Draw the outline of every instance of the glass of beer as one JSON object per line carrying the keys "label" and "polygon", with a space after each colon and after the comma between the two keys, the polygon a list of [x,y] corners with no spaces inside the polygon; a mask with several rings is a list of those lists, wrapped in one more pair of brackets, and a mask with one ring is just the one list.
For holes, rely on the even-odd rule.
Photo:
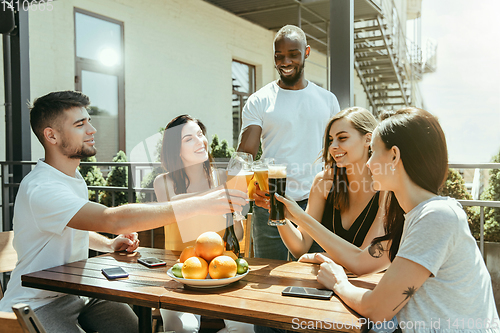
{"label": "glass of beer", "polygon": [[255,161],[252,165],[252,169],[254,172],[254,180],[258,182],[260,190],[262,191],[269,192],[268,179],[268,167],[269,165],[274,163],[274,159],[270,158],[266,158],[259,160]]}
{"label": "glass of beer", "polygon": [[269,218],[268,225],[273,226],[278,226],[286,224],[284,211],[284,205],[276,199],[275,194],[276,193],[282,196],[286,195],[285,194],[286,184],[287,170],[285,164],[277,164],[273,165],[268,165],[268,182],[270,197],[270,213]]}
{"label": "glass of beer", "polygon": [[[239,190],[243,192],[248,192],[248,186],[251,182],[253,176],[253,172],[251,167],[253,160],[253,156],[247,153],[240,152],[236,152],[231,158],[228,164],[226,172],[227,176],[226,185],[228,189],[234,189]],[[244,218],[240,212],[234,212],[234,218],[237,220],[243,220]]]}

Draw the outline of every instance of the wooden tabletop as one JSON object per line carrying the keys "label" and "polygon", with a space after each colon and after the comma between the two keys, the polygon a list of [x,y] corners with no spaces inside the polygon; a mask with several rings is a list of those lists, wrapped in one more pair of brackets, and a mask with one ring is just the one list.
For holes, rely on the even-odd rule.
{"label": "wooden tabletop", "polygon": [[[224,287],[209,289],[197,289],[185,286],[169,277],[165,272],[177,261],[179,253],[162,249],[140,248],[134,254],[112,253],[21,276],[23,286],[111,300],[146,307],[157,307],[268,326],[291,330],[313,332],[359,332],[361,328],[358,320],[360,316],[348,308],[335,296],[329,301],[281,296],[281,291],[287,286],[322,287],[316,280],[318,265],[267,259],[247,258],[250,268],[249,274],[239,281]],[[101,274],[101,267],[121,266],[130,274],[129,278],[109,281]],[[350,279],[354,285],[372,289],[380,279],[381,273]],[[167,262],[167,267],[148,268],[136,262],[139,257],[156,257]]]}

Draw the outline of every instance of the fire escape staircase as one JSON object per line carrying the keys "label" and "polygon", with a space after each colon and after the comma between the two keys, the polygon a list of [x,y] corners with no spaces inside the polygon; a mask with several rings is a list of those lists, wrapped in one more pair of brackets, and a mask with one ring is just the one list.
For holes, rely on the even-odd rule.
{"label": "fire escape staircase", "polygon": [[359,21],[355,22],[354,31],[354,41],[355,69],[364,88],[366,94],[375,115],[382,110],[405,107],[411,105],[411,79],[405,66],[406,54],[400,54],[398,45],[394,42],[395,38],[391,33],[390,29],[382,16],[378,16],[372,19]]}

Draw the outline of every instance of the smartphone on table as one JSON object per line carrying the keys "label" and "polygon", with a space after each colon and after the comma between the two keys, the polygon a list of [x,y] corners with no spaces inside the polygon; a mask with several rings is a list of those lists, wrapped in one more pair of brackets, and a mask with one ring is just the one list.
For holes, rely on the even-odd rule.
{"label": "smartphone on table", "polygon": [[282,295],[285,296],[300,297],[326,300],[330,300],[334,293],[330,290],[326,290],[314,288],[305,287],[289,286],[282,291]]}
{"label": "smartphone on table", "polygon": [[109,279],[113,279],[122,278],[128,277],[129,275],[122,267],[116,266],[117,267],[102,268],[101,270],[104,275]]}
{"label": "smartphone on table", "polygon": [[140,258],[139,257],[138,262],[148,267],[155,267],[162,266],[166,265],[166,262],[157,258],[151,257],[147,257],[149,258]]}

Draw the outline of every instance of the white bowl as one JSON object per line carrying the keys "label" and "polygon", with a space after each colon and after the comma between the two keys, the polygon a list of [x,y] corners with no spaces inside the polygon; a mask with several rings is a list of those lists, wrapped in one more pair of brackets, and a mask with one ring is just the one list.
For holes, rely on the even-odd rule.
{"label": "white bowl", "polygon": [[215,288],[225,286],[237,281],[241,279],[249,273],[249,269],[243,274],[238,274],[234,277],[221,279],[213,279],[209,278],[205,279],[191,279],[179,278],[175,276],[172,272],[172,268],[168,268],[167,275],[176,281],[182,283],[191,287],[200,288]]}

